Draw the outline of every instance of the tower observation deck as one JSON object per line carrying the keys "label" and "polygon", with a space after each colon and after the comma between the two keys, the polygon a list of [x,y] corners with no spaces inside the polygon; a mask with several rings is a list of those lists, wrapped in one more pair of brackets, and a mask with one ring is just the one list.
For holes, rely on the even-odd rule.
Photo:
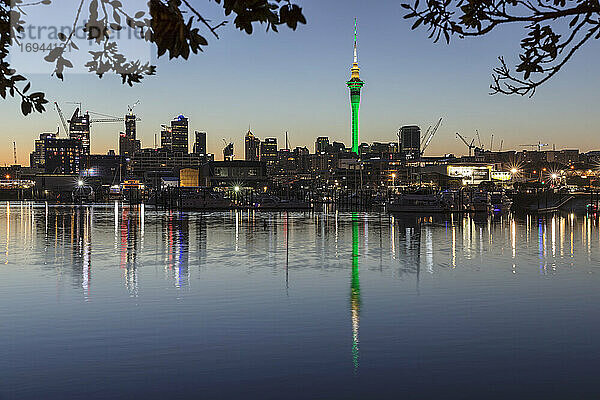
{"label": "tower observation deck", "polygon": [[355,17],[354,46],[354,57],[351,72],[350,80],[346,83],[350,91],[351,113],[352,111],[351,120],[352,148],[353,153],[358,154],[359,140],[359,117],[360,95],[364,83],[360,78],[359,73],[360,69],[358,65],[357,48],[357,21]]}

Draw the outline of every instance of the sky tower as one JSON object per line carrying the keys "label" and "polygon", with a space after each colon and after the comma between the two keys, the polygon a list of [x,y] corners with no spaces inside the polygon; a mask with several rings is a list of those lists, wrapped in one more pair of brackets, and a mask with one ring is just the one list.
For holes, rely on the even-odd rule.
{"label": "sky tower", "polygon": [[359,117],[360,95],[361,89],[364,83],[359,76],[359,70],[357,52],[357,20],[355,17],[354,46],[354,56],[350,80],[346,83],[350,91],[350,97],[352,112],[351,120],[352,140],[352,152],[358,155],[359,137]]}

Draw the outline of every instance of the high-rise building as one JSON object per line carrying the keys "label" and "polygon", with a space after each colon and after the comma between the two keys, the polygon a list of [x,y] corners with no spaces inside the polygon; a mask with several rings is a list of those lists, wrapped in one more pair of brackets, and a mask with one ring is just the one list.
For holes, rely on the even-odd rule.
{"label": "high-rise building", "polygon": [[165,125],[162,126],[160,141],[161,139],[161,149],[169,151],[173,150],[172,149],[172,128]]}
{"label": "high-rise building", "polygon": [[193,153],[199,155],[205,155],[207,154],[207,150],[206,143],[207,134],[208,133],[204,132],[195,131],[195,139],[193,149]]}
{"label": "high-rise building", "polygon": [[419,127],[414,125],[409,126],[402,126],[400,130],[400,148],[402,155],[408,159],[415,159],[419,158],[420,154],[420,150],[421,132]]}
{"label": "high-rise building", "polygon": [[133,114],[129,114],[125,116],[125,132],[120,132],[119,143],[119,154],[122,156],[131,156],[135,152],[140,150],[141,145],[140,141],[136,139],[136,121],[137,117]]}
{"label": "high-rise building", "polygon": [[39,139],[35,140],[35,149],[32,156],[31,163],[30,163],[32,167],[43,168],[45,164],[45,140],[49,138],[56,138],[58,133],[41,133]]}
{"label": "high-rise building", "polygon": [[275,138],[266,138],[260,145],[260,161],[265,162],[269,165],[273,165],[277,162],[278,158],[277,139]]}
{"label": "high-rise building", "polygon": [[171,122],[171,131],[172,137],[171,148],[173,152],[180,152],[185,154],[189,154],[188,133],[188,119],[182,115],[180,115]]}
{"label": "high-rise building", "polygon": [[89,113],[80,114],[80,110],[78,107],[69,121],[69,138],[72,139],[81,141],[83,154],[90,154],[90,120]]}
{"label": "high-rise building", "polygon": [[80,172],[80,162],[84,153],[81,140],[77,139],[46,138],[44,146],[45,148],[45,170],[47,173],[66,174],[75,174]]}
{"label": "high-rise building", "polygon": [[327,137],[317,137],[315,144],[315,154],[322,154],[327,152],[328,151],[329,143],[329,138]]}
{"label": "high-rise building", "polygon": [[352,145],[352,152],[358,155],[359,139],[359,111],[361,90],[364,84],[364,82],[360,79],[357,52],[357,22],[355,18],[354,48],[354,55],[353,64],[351,70],[351,77],[347,84],[350,92],[351,110],[351,123]]}
{"label": "high-rise building", "polygon": [[259,161],[260,153],[260,140],[252,134],[252,133],[249,129],[245,137],[245,161]]}
{"label": "high-rise building", "polygon": [[234,145],[231,141],[229,144],[228,143],[224,149],[223,148],[224,161],[233,161],[234,157]]}

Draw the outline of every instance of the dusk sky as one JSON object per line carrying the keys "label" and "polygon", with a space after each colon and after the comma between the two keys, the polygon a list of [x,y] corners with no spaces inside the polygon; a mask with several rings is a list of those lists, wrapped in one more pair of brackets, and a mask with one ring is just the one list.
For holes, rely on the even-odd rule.
{"label": "dusk sky", "polygon": [[[504,139],[504,149],[521,149],[520,144],[541,142],[556,145],[557,149],[578,147],[584,151],[600,148],[598,98],[600,86],[597,71],[600,59],[598,40],[582,48],[558,76],[539,89],[534,98],[488,94],[492,68],[497,65],[497,56],[504,55],[509,62],[514,62],[524,30],[519,25],[507,26],[482,39],[453,39],[449,45],[432,43],[423,29],[412,31],[399,1],[368,2],[357,0],[344,1],[301,1],[308,23],[293,31],[282,27],[279,33],[266,32],[256,24],[256,33],[249,36],[230,25],[221,29],[219,41],[206,35],[210,43],[203,54],[194,55],[187,61],[170,61],[164,56],[157,64],[159,73],[133,88],[121,84],[119,79],[107,75],[101,80],[90,74],[66,74],[64,83],[45,74],[29,74],[35,90],[45,91],[49,100],[59,102],[68,119],[75,107],[67,101],[82,101],[84,109],[123,116],[128,105],[140,100],[135,112],[142,119],[137,128],[143,147],[152,147],[155,133],[177,115],[183,114],[190,119],[190,144],[195,129],[208,132],[208,150],[222,160],[223,138],[234,141],[237,159],[243,157],[243,137],[249,126],[258,138],[277,137],[282,147],[286,130],[292,147],[307,146],[312,153],[316,136],[326,136],[350,146],[350,108],[348,90],[345,84],[350,75],[354,17],[358,17],[361,77],[366,83],[362,91],[360,142],[395,141],[398,128],[406,124],[419,124],[423,131],[443,116],[442,125],[426,154],[465,153],[466,147],[455,138],[455,131],[472,138],[478,129],[487,148],[493,132],[495,150]],[[56,130],[60,119],[50,103],[46,113],[22,117],[17,99],[0,102],[5,142],[0,148],[0,162],[12,164],[12,142],[17,141],[19,163],[27,165],[33,142],[40,132]],[[104,153],[110,149],[118,150],[118,133],[125,129],[121,123],[92,125],[92,153]],[[195,0],[194,4],[215,20],[222,18],[222,10],[214,2]],[[75,1],[61,2],[61,8]]]}

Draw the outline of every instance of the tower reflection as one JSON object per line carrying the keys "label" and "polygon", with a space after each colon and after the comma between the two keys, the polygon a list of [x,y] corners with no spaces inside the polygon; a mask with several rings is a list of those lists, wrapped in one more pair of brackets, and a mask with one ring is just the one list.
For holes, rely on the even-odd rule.
{"label": "tower reflection", "polygon": [[352,328],[352,357],[354,372],[358,372],[359,362],[359,335],[360,313],[361,300],[360,295],[359,266],[358,256],[359,250],[359,234],[358,217],[356,213],[352,213],[352,264],[351,287],[350,301]]}

